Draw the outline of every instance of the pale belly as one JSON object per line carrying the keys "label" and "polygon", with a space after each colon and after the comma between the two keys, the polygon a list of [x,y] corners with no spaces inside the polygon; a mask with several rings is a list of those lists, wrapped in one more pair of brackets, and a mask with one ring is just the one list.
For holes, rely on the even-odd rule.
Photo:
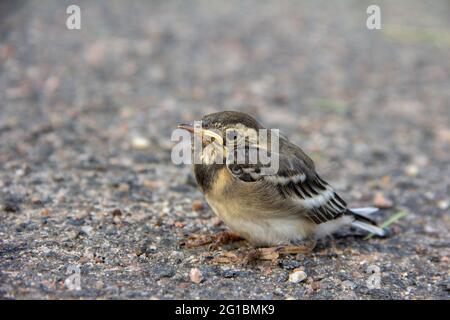
{"label": "pale belly", "polygon": [[[305,239],[320,238],[332,233],[352,220],[348,215],[328,222],[317,225],[306,218],[301,214],[301,210],[297,205],[290,203],[277,204],[278,198],[270,199],[274,196],[272,190],[261,187],[256,190],[254,185],[249,189],[247,184],[232,180],[226,169],[219,173],[221,177],[208,194],[205,194],[206,200],[216,215],[233,231],[252,243],[259,246],[272,246],[296,243]],[[244,193],[245,197],[235,197]],[[252,195],[251,193],[258,194],[258,196]]]}
{"label": "pale belly", "polygon": [[255,245],[266,246],[280,245],[294,243],[313,236],[317,227],[308,221],[304,219],[297,217],[288,218],[284,217],[271,217],[270,213],[266,212],[249,212],[247,207],[243,204],[229,201],[227,203],[219,202],[206,198],[209,204],[216,215],[233,231]]}

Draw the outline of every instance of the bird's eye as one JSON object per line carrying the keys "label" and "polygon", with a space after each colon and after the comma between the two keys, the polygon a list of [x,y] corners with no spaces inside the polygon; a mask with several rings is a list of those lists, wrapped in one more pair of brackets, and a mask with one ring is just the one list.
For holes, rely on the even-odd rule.
{"label": "bird's eye", "polygon": [[233,174],[240,174],[242,172],[242,168],[237,165],[233,165],[232,167],[231,165],[231,170]]}

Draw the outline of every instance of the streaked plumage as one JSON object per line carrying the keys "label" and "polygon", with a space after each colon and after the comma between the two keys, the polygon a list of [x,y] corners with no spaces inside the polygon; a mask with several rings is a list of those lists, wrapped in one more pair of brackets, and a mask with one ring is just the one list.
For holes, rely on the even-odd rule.
{"label": "streaked plumage", "polygon": [[[352,210],[348,208],[346,203],[327,182],[318,175],[313,162],[301,149],[280,135],[278,156],[279,160],[279,168],[277,172],[261,174],[264,167],[261,163],[253,164],[195,164],[194,169],[196,179],[213,211],[235,232],[256,245],[274,245],[293,244],[306,239],[316,239],[332,233],[342,226],[350,224],[382,236],[385,232],[366,216],[373,209],[365,208]],[[257,121],[243,113],[228,111],[208,115],[203,118],[203,128],[207,130],[216,129],[224,134],[227,128],[238,128],[238,132],[263,129]],[[253,148],[259,148],[258,144],[246,147],[243,152],[248,153]],[[206,153],[203,158],[209,158]]]}

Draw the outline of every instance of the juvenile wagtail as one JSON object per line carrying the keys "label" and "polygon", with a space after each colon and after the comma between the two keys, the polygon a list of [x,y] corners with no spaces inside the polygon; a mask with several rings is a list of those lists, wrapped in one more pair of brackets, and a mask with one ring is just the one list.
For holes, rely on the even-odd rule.
{"label": "juvenile wagtail", "polygon": [[[342,226],[349,225],[362,229],[380,236],[385,236],[386,232],[367,216],[378,209],[366,208],[350,209],[345,202],[328,183],[319,176],[312,161],[301,148],[290,142],[283,135],[278,135],[278,151],[270,147],[261,145],[259,140],[248,138],[252,132],[258,133],[264,127],[249,115],[240,112],[226,111],[206,115],[202,119],[200,128],[195,129],[193,125],[182,124],[178,127],[192,132],[201,139],[203,148],[200,157],[201,163],[194,164],[195,178],[207,201],[214,212],[233,232],[222,233],[217,241],[226,241],[241,237],[258,247],[264,246],[285,247],[285,253],[297,253],[305,251],[305,244],[310,251],[314,247],[316,239],[321,238],[334,232]],[[267,165],[257,161],[249,164],[249,150],[263,150],[277,156],[278,170],[274,171],[267,170]],[[227,161],[227,156],[231,153],[235,154],[244,152],[246,160],[240,164],[236,155],[234,161]],[[231,138],[229,132],[234,132]],[[232,143],[226,139],[233,139]]]}

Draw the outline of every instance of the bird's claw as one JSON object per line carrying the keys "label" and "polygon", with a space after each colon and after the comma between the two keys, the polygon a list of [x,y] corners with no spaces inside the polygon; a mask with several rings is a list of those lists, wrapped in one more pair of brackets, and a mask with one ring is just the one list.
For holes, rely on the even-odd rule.
{"label": "bird's claw", "polygon": [[183,246],[186,248],[193,248],[208,245],[208,248],[211,252],[219,249],[221,245],[227,244],[231,242],[243,240],[240,236],[230,231],[224,231],[217,234],[211,235],[200,235],[194,234],[189,236],[186,240],[181,242],[179,246]]}

